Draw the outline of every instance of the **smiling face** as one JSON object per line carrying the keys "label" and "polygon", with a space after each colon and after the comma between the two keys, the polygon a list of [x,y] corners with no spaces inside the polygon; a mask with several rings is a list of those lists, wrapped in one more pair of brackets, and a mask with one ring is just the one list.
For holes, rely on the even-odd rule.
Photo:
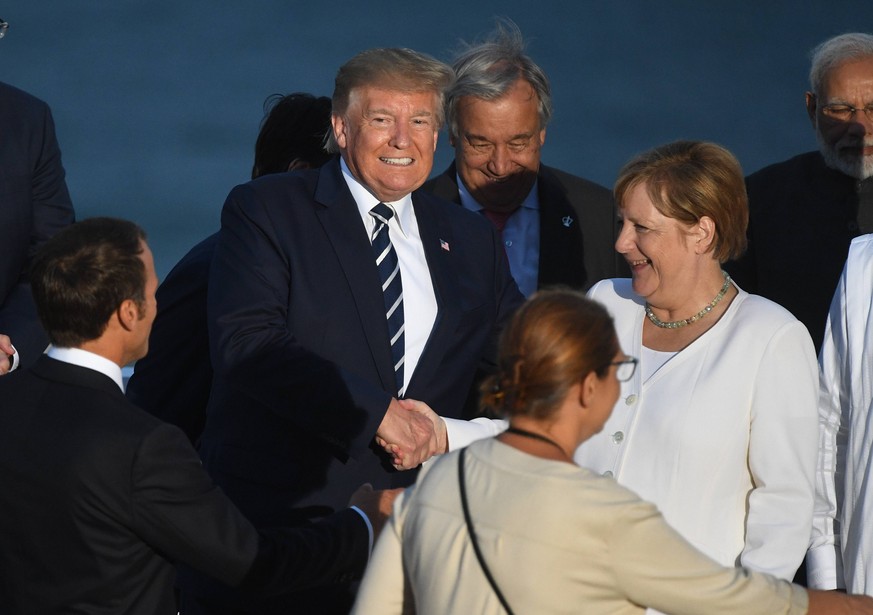
{"label": "smiling face", "polygon": [[[821,151],[828,165],[848,175],[861,179],[873,176],[873,118],[868,118],[862,109],[873,104],[873,56],[841,64],[829,71],[823,81],[821,91],[818,96],[807,92],[807,109],[816,131]],[[842,121],[828,115],[828,106],[845,105],[858,109],[850,119]]]}
{"label": "smiling face", "polygon": [[457,122],[458,136],[453,141],[457,171],[464,184],[476,201],[485,208],[493,211],[510,212],[518,208],[529,193],[536,179],[540,163],[540,153],[545,137],[545,129],[541,129],[537,95],[529,83],[520,79],[504,95],[495,100],[485,100],[471,96],[461,97],[457,107]]}
{"label": "smiling face", "polygon": [[667,307],[680,302],[687,289],[693,288],[696,275],[694,268],[696,256],[691,235],[694,229],[672,218],[665,216],[656,208],[647,192],[647,183],[642,183],[632,188],[626,195],[620,208],[621,229],[614,248],[628,261],[633,279],[633,290],[652,305]]}
{"label": "smiling face", "polygon": [[437,97],[434,92],[406,92],[374,87],[359,87],[352,90],[346,114],[332,116],[333,132],[342,155],[352,174],[384,203],[397,201],[421,186],[427,178],[432,168],[438,130],[436,109]]}

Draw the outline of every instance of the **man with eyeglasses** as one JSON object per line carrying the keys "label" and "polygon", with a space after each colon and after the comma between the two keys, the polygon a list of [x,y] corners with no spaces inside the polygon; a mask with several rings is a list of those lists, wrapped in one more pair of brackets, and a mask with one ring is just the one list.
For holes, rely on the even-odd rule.
{"label": "man with eyeglasses", "polygon": [[821,346],[829,305],[852,239],[858,235],[873,232],[873,36],[865,33],[847,33],[829,39],[813,49],[810,76],[811,91],[806,93],[806,107],[819,144],[819,151],[806,153],[767,167],[746,178],[750,205],[749,248],[743,257],[726,268],[739,285],[749,292],[762,295],[784,306],[806,325],[818,350]]}
{"label": "man with eyeglasses", "polygon": [[446,113],[450,139],[456,157],[447,170],[425,184],[424,189],[488,218],[500,233],[512,275],[525,297],[546,286],[561,285],[584,290],[601,279],[628,276],[626,265],[614,250],[616,216],[610,191],[593,182],[541,164],[540,158],[552,109],[550,82],[542,69],[524,52],[525,42],[516,24],[504,19],[484,42],[467,48],[453,63],[456,80],[446,93]]}
{"label": "man with eyeglasses", "polygon": [[[65,181],[65,176],[51,112],[47,104],[31,95],[0,81],[0,123],[2,134],[0,141],[0,244],[2,251],[0,258],[0,376],[20,366],[30,366],[40,357],[49,342],[41,325],[31,295],[28,273],[31,258],[38,248],[53,235],[74,221],[74,212]],[[9,24],[0,17],[0,40],[7,34]]]}

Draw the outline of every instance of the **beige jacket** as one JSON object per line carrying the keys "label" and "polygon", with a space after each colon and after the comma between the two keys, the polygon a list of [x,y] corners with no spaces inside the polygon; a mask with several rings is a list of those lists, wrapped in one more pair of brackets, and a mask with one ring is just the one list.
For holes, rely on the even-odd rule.
{"label": "beige jacket", "polygon": [[[669,613],[703,615],[806,614],[808,597],[803,589],[766,575],[722,567],[698,552],[668,526],[656,508],[614,482],[580,467],[531,456],[490,438],[469,446],[465,465],[469,504],[483,555],[510,606],[517,613],[640,614],[647,605]],[[467,532],[460,503],[457,466],[458,453],[451,453],[434,462],[395,503],[394,515],[380,538],[363,581],[353,613],[364,614],[415,612],[422,614],[468,613],[487,614],[504,612],[477,563]]]}

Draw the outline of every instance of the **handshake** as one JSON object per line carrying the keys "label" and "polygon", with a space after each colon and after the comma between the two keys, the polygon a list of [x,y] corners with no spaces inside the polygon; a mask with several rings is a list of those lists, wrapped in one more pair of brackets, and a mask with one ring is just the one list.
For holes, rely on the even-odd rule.
{"label": "handshake", "polygon": [[408,470],[416,467],[433,456],[448,451],[448,445],[445,422],[424,402],[408,399],[399,400],[392,398],[387,411],[377,431],[376,442],[391,456],[394,467],[399,470]]}
{"label": "handshake", "polygon": [[[428,405],[420,401],[392,399],[377,433],[376,442],[391,455],[394,467],[399,470],[408,470],[416,467],[434,455],[446,452],[447,448],[446,424]],[[374,491],[370,484],[364,484],[354,493],[349,504],[359,507],[367,516],[373,527],[375,536],[378,536],[391,513],[393,501],[403,489],[395,489]]]}

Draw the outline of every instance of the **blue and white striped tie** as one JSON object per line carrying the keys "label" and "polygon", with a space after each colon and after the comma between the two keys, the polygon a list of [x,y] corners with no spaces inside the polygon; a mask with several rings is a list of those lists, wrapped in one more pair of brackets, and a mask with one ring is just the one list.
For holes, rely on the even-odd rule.
{"label": "blue and white striped tie", "polygon": [[394,211],[383,203],[379,203],[368,212],[376,219],[376,225],[371,239],[381,280],[384,301],[398,394],[403,389],[404,377],[405,348],[404,333],[405,329],[401,275],[397,254],[390,240],[388,222],[393,215]]}

